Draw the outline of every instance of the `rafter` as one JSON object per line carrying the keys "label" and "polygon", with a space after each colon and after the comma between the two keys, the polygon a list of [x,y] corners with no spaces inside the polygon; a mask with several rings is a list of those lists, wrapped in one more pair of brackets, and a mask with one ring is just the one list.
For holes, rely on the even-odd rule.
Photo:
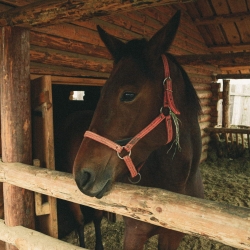
{"label": "rafter", "polygon": [[43,25],[49,25],[53,24],[67,21],[67,22],[76,20],[80,19],[83,20],[87,20],[97,16],[109,15],[109,14],[140,9],[147,7],[152,7],[167,4],[174,4],[182,2],[185,3],[195,1],[193,0],[125,0],[85,0],[87,1],[74,0],[70,1],[66,0],[55,0],[47,1],[41,0],[36,2],[1,13],[0,14],[0,26],[16,25],[25,27],[29,27]]}
{"label": "rafter", "polygon": [[249,65],[241,66],[237,65],[227,66],[220,66],[220,70],[223,71],[235,71],[239,70],[237,71],[246,70],[250,70],[250,63]]}
{"label": "rafter", "polygon": [[216,75],[216,79],[250,79],[250,73],[248,74],[220,74]]}
{"label": "rafter", "polygon": [[242,44],[238,44],[222,45],[210,46],[209,49],[211,52],[231,52],[229,51],[237,52],[242,51],[246,50],[244,51],[250,50],[250,43],[246,43]]}
{"label": "rafter", "polygon": [[192,55],[176,56],[176,59],[181,63],[179,64],[188,65],[199,65],[208,64],[217,65],[221,67],[232,67],[236,66],[239,67],[246,66],[250,67],[250,52],[240,52],[238,53],[217,54],[212,54]]}
{"label": "rafter", "polygon": [[248,20],[250,20],[250,11],[246,11],[248,12],[243,12],[237,13],[227,14],[215,16],[207,17],[205,18],[195,19],[195,24],[198,26],[205,25],[218,24],[216,25],[231,22],[238,22]]}

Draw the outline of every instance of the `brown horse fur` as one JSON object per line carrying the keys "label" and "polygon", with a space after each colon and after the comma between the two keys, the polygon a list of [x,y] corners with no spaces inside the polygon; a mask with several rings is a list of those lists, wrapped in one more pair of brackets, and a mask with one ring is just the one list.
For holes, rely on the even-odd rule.
{"label": "brown horse fur", "polygon": [[[161,55],[169,48],[173,41],[179,24],[180,12],[178,11],[163,28],[158,31],[150,40],[134,40],[124,43],[106,32],[98,26],[100,37],[114,58],[114,67],[109,78],[104,86],[90,126],[89,130],[112,141],[124,140],[133,137],[148,125],[154,119],[159,115],[163,102],[163,90],[164,70]],[[170,54],[166,54],[168,59],[173,88],[173,96],[175,104],[180,113],[177,117],[179,122],[179,131],[175,130],[174,124],[174,140],[166,145],[167,135],[165,123],[161,122],[158,126],[138,142],[132,150],[131,157],[136,167],[144,163],[140,171],[141,180],[137,185],[160,188],[187,195],[198,197],[203,197],[203,187],[199,167],[201,151],[201,138],[198,117],[201,109],[198,97],[187,75],[183,69]],[[87,195],[100,198],[112,189],[112,184],[117,181],[128,183],[129,172],[123,160],[119,159],[116,152],[105,145],[85,136],[82,142],[74,162],[73,173],[77,184],[80,190]],[[173,250],[177,248],[183,236],[182,233],[142,222],[131,218],[124,217],[125,225],[124,250],[141,250],[147,239],[155,234],[159,234],[158,249],[165,250]],[[174,143],[177,133],[179,137],[180,149]]]}

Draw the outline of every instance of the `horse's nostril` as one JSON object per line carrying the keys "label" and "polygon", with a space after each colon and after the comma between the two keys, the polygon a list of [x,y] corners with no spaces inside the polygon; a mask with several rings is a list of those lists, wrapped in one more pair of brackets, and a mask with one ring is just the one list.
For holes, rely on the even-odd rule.
{"label": "horse's nostril", "polygon": [[85,171],[84,171],[81,177],[81,186],[84,187],[89,181],[91,177],[91,174],[89,172]]}
{"label": "horse's nostril", "polygon": [[91,180],[91,178],[92,176],[90,171],[82,170],[84,171],[82,171],[76,175],[75,181],[76,181],[77,185],[81,191],[82,190],[83,190]]}

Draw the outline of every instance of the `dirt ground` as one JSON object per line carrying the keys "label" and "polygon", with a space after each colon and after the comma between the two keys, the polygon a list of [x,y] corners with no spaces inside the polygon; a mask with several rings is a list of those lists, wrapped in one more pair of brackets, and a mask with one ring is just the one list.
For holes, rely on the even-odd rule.
{"label": "dirt ground", "polygon": [[[205,198],[209,200],[223,202],[237,206],[250,207],[250,155],[247,150],[242,157],[236,159],[224,158],[218,158],[214,151],[210,151],[207,160],[201,164],[201,169],[205,191]],[[120,219],[115,223],[108,222],[105,218],[102,222],[102,230],[104,246],[105,250],[118,250],[122,249],[124,228],[123,223]],[[214,241],[211,241],[203,237],[195,237],[186,235],[179,246],[178,250],[234,250],[236,249]],[[90,249],[94,249],[95,240],[94,237],[94,229],[92,224],[87,225],[85,230],[86,240],[86,248]],[[153,250],[157,249],[157,237],[155,236],[150,239],[145,246],[144,250]],[[71,234],[64,239],[73,244],[79,244],[76,235],[73,231]]]}

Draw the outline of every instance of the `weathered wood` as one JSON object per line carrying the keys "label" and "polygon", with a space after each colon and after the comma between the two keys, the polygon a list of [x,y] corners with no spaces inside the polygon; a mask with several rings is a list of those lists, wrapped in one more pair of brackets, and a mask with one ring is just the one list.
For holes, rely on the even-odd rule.
{"label": "weathered wood", "polygon": [[[30,73],[29,68],[29,31],[22,28],[14,27],[16,28],[6,27],[1,29],[2,40],[1,41],[1,51],[2,63],[1,68],[2,72],[1,87],[1,115],[2,137],[2,159],[6,162],[15,162],[15,161],[32,164],[31,126],[30,99],[30,84],[29,77]],[[5,223],[10,226],[22,225],[29,228],[34,228],[34,201],[33,192],[5,183],[4,184],[4,205]],[[9,245],[8,244],[7,249],[17,249]]]}
{"label": "weathered wood", "polygon": [[20,226],[10,227],[6,226],[3,220],[0,220],[0,240],[7,242],[15,246],[20,250],[35,250],[33,249],[40,250],[83,250],[87,248],[82,248],[59,240],[48,236],[33,230]]}
{"label": "weathered wood", "polygon": [[37,46],[50,48],[59,50],[72,52],[86,55],[99,57],[111,59],[111,55],[110,54],[106,48],[100,46],[87,43],[81,42],[67,38],[59,37],[42,33],[31,31],[30,34],[30,41],[31,45],[35,45]]}
{"label": "weathered wood", "polygon": [[[218,128],[213,127],[209,127],[204,129],[204,131],[208,133],[213,133],[224,134],[225,139],[227,144],[230,142],[231,143],[236,142],[237,145],[239,145],[239,143],[244,149],[245,147],[245,142],[248,146],[249,151],[250,149],[250,139],[249,141],[250,135],[250,127],[249,129],[237,128],[228,128],[224,127]],[[243,136],[246,135],[246,137]],[[239,136],[240,137],[240,141],[239,138]],[[239,141],[242,142],[240,143],[239,142]],[[235,141],[234,139],[235,137]]]}
{"label": "weathered wood", "polygon": [[222,127],[229,127],[230,125],[229,109],[230,105],[229,98],[230,98],[229,94],[230,86],[230,80],[223,79],[223,92],[222,94],[223,98],[222,117]]}
{"label": "weathered wood", "polygon": [[212,92],[210,91],[199,91],[198,89],[197,94],[200,99],[206,98],[205,99],[213,97],[212,96]]}
{"label": "weathered wood", "polygon": [[216,25],[231,22],[242,22],[250,20],[250,11],[246,11],[248,12],[241,12],[228,14],[213,16],[197,19],[195,19],[195,23],[197,26],[204,25],[212,25],[210,24]]}
{"label": "weathered wood", "polygon": [[194,0],[132,0],[134,1],[126,0],[122,1],[118,0],[96,0],[98,1],[88,0],[83,2],[78,0],[70,1],[64,0],[60,0],[46,1],[40,0],[42,1],[35,2],[28,5],[4,12],[0,14],[0,26],[15,25],[26,27],[56,23],[63,22],[68,22],[79,19],[83,20],[87,20],[92,18],[95,16],[100,16],[107,15],[124,11],[134,10],[141,9],[147,7],[152,7],[167,4],[171,4],[183,2],[189,2]]}
{"label": "weathered wood", "polygon": [[3,2],[7,4],[9,4],[13,6],[23,6],[31,3],[37,1],[35,0],[4,0]]}
{"label": "weathered wood", "polygon": [[250,134],[250,129],[234,128],[227,128],[223,127],[219,128],[213,127],[210,127],[203,129],[207,132],[224,133],[231,133],[246,134]]}
{"label": "weathered wood", "polygon": [[[40,167],[51,169],[55,169],[54,141],[53,118],[53,112],[52,89],[51,76],[46,75],[40,78],[31,81],[31,99],[32,111],[34,111],[32,118],[33,144],[33,157],[40,160]],[[45,210],[47,207],[47,211],[38,211],[41,213],[35,215],[39,215],[37,219],[37,227],[41,232],[56,238],[58,237],[57,209],[57,203],[54,197],[38,195],[36,193],[35,197],[37,201],[41,202],[40,210]],[[46,214],[42,215],[41,212],[46,212]],[[36,115],[38,111],[41,115]]]}
{"label": "weathered wood", "polygon": [[216,77],[218,79],[250,79],[250,74],[217,74]]}
{"label": "weathered wood", "polygon": [[[2,69],[3,61],[3,56],[2,58],[3,52],[4,47],[2,46],[3,44],[3,34],[1,28],[0,30],[1,33],[0,38],[0,71],[0,83],[3,78],[3,73],[4,73]],[[3,188],[3,183],[0,183],[0,219],[4,219],[4,205]],[[1,132],[0,134],[0,152],[2,158],[2,145]],[[0,242],[0,247],[5,245],[5,243],[1,241]],[[3,7],[0,3],[0,11],[2,7]],[[0,118],[0,128],[1,126],[1,116]],[[1,104],[0,106],[0,111],[1,109]],[[0,95],[1,97],[1,93]],[[3,10],[4,12],[4,9]]]}
{"label": "weathered wood", "polygon": [[250,43],[243,43],[245,44],[239,43],[240,44],[235,43],[234,44],[224,45],[222,45],[210,46],[209,49],[210,52],[221,52],[219,53],[234,51],[232,52],[236,52],[245,51],[243,50],[249,51],[250,49]]}
{"label": "weathered wood", "polygon": [[[103,86],[107,79],[91,78],[70,77],[57,76],[51,76],[52,85],[53,84],[71,85],[77,85],[94,86]],[[31,74],[30,76],[31,80],[41,77],[43,76],[41,75],[37,75]]]}
{"label": "weathered wood", "polygon": [[181,65],[199,65],[210,64],[222,66],[249,66],[250,64],[250,52],[238,52],[238,53],[218,54],[214,54],[196,55],[192,55],[176,56],[176,58]]}
{"label": "weathered wood", "polygon": [[30,67],[30,71],[32,74],[43,75],[61,76],[72,77],[82,77],[101,78],[107,78],[109,77],[109,73],[88,70],[78,69],[67,67],[60,66],[54,65],[48,65],[40,63],[31,62]]}
{"label": "weathered wood", "polygon": [[205,115],[204,113],[204,115],[200,115],[199,120],[199,122],[205,122],[210,121],[211,117],[211,115],[209,114]]}
{"label": "weathered wood", "polygon": [[0,3],[0,12],[4,12],[8,10],[12,9],[12,7],[4,4]]}
{"label": "weathered wood", "polygon": [[79,191],[71,174],[64,173],[50,170],[37,168],[19,163],[6,163],[0,162],[0,181],[9,182],[16,185],[62,199],[93,207],[98,209],[105,210],[127,216],[153,224],[191,234],[200,234],[209,238],[237,248],[246,249],[250,249],[250,240],[249,236],[250,232],[250,210],[246,208],[231,206],[227,204],[219,203],[178,194],[154,188],[142,187],[125,184],[116,183],[109,194],[101,199],[92,198],[84,195]]}
{"label": "weathered wood", "polygon": [[249,66],[248,66],[233,65],[229,66],[220,66],[220,70],[223,72],[224,71],[231,71],[230,73],[234,74],[239,72],[236,71],[240,71],[239,74],[242,70],[246,70],[249,71]]}
{"label": "weathered wood", "polygon": [[102,58],[98,58],[85,55],[81,55],[76,53],[69,52],[56,50],[34,46],[31,46],[30,56],[30,60],[33,62],[48,64],[55,65],[60,65],[66,67],[70,67],[78,69],[82,69],[108,73],[111,72],[113,65],[112,61]]}

